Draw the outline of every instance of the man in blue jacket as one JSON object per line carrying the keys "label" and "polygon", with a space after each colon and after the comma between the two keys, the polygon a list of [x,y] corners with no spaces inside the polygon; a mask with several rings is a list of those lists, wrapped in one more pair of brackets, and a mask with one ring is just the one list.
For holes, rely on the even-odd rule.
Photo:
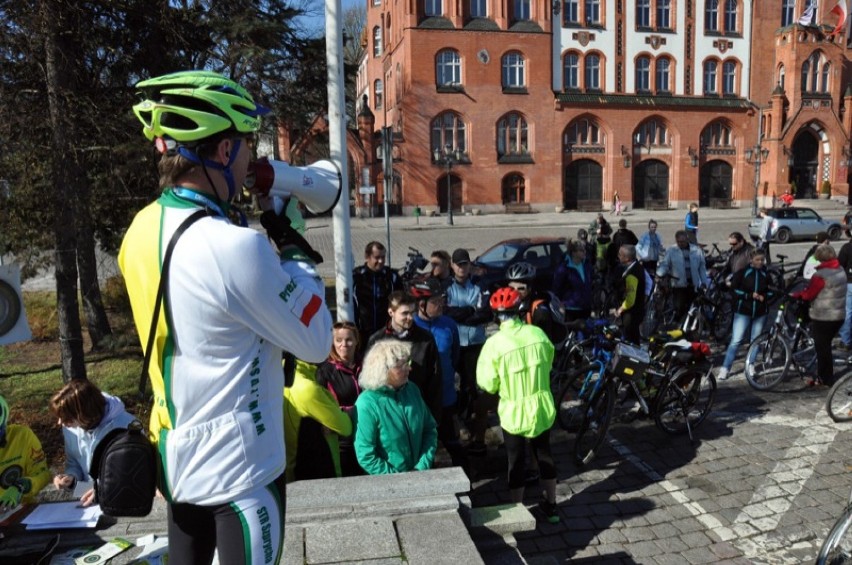
{"label": "man in blue jacket", "polygon": [[442,406],[438,422],[438,438],[450,454],[454,465],[466,467],[466,457],[460,442],[455,422],[455,415],[457,411],[457,392],[455,386],[456,369],[460,351],[458,326],[452,319],[442,313],[446,299],[446,293],[442,290],[440,281],[434,278],[410,284],[408,291],[417,301],[417,307],[414,323],[421,328],[431,333],[437,346],[440,361],[442,378]]}

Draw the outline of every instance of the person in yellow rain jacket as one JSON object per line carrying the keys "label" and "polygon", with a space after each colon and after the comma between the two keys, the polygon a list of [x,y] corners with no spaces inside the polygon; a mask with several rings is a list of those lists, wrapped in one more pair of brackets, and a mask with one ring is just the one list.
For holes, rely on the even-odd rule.
{"label": "person in yellow rain jacket", "polygon": [[40,441],[31,429],[25,426],[8,424],[9,408],[4,398],[0,395],[0,512],[13,508],[19,503],[32,503],[40,490],[45,487],[50,480],[50,473]]}
{"label": "person in yellow rain jacket", "polygon": [[343,436],[350,436],[354,429],[349,415],[343,411],[329,391],[316,383],[316,366],[297,360],[293,384],[284,390],[285,443],[287,456],[286,475],[287,482],[298,480],[340,477],[341,470],[338,437]]}

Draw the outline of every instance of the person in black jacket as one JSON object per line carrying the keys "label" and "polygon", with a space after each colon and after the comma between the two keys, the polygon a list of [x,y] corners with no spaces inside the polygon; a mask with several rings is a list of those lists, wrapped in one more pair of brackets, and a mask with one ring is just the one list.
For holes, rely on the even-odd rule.
{"label": "person in black jacket", "polygon": [[634,232],[627,228],[627,222],[624,218],[619,221],[619,227],[612,236],[612,240],[606,252],[607,266],[610,273],[614,280],[622,274],[623,270],[619,258],[619,251],[622,245],[637,245],[638,239]]}
{"label": "person in black jacket", "polygon": [[432,334],[414,323],[414,315],[417,309],[417,300],[403,291],[393,291],[388,300],[388,322],[385,328],[378,331],[371,336],[368,343],[367,350],[380,340],[394,338],[412,344],[409,380],[419,388],[422,397],[436,422],[440,421],[442,406],[442,372],[439,352]]}
{"label": "person in black jacket", "polygon": [[520,319],[526,323],[530,323],[542,329],[554,345],[558,344],[565,338],[566,330],[564,323],[564,309],[558,299],[550,292],[539,292],[532,287],[537,273],[535,266],[525,262],[519,262],[509,267],[506,272],[507,286],[517,291],[521,299],[518,312]]}
{"label": "person in black jacket", "polygon": [[357,327],[361,333],[360,343],[365,344],[370,336],[387,325],[388,318],[388,298],[392,291],[403,290],[402,280],[397,271],[385,266],[386,252],[384,245],[377,241],[372,241],[365,247],[365,264],[355,268],[353,272],[353,301]]}
{"label": "person in black jacket", "polygon": [[744,340],[747,330],[751,328],[749,342],[754,341],[763,330],[768,310],[768,302],[772,295],[769,285],[769,281],[765,264],[765,253],[761,250],[753,250],[749,267],[735,273],[731,281],[731,288],[735,297],[735,310],[732,335],[722,366],[718,369],[717,380],[723,380],[727,379],[740,345]]}

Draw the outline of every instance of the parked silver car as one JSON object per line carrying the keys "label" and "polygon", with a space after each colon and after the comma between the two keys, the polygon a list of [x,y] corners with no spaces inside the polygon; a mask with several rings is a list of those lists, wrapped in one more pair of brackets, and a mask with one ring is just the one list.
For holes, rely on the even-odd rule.
{"label": "parked silver car", "polygon": [[[813,209],[800,207],[785,207],[768,209],[768,215],[773,218],[771,229],[771,240],[781,243],[785,243],[795,240],[811,240],[821,231],[826,231],[832,240],[837,240],[841,237],[842,229],[840,222],[824,219]],[[759,236],[762,218],[756,217],[750,224],[748,230],[751,237],[756,240]]]}

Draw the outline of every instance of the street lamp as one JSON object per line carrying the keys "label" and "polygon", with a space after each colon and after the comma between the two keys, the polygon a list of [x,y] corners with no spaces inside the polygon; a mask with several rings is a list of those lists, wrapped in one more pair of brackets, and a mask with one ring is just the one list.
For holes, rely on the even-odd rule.
{"label": "street lamp", "polygon": [[760,179],[760,166],[767,160],[769,152],[768,148],[763,147],[758,144],[750,148],[745,149],[744,153],[747,163],[753,164],[755,168],[754,179],[754,188],[753,201],[752,216],[757,216],[758,204],[758,194]]}
{"label": "street lamp", "polygon": [[433,151],[433,158],[435,163],[445,165],[447,178],[447,221],[448,225],[454,225],[453,219],[452,202],[452,189],[450,173],[453,165],[457,163],[461,162],[463,154],[460,148],[457,147],[454,152],[450,143],[447,143],[442,150],[436,147]]}

